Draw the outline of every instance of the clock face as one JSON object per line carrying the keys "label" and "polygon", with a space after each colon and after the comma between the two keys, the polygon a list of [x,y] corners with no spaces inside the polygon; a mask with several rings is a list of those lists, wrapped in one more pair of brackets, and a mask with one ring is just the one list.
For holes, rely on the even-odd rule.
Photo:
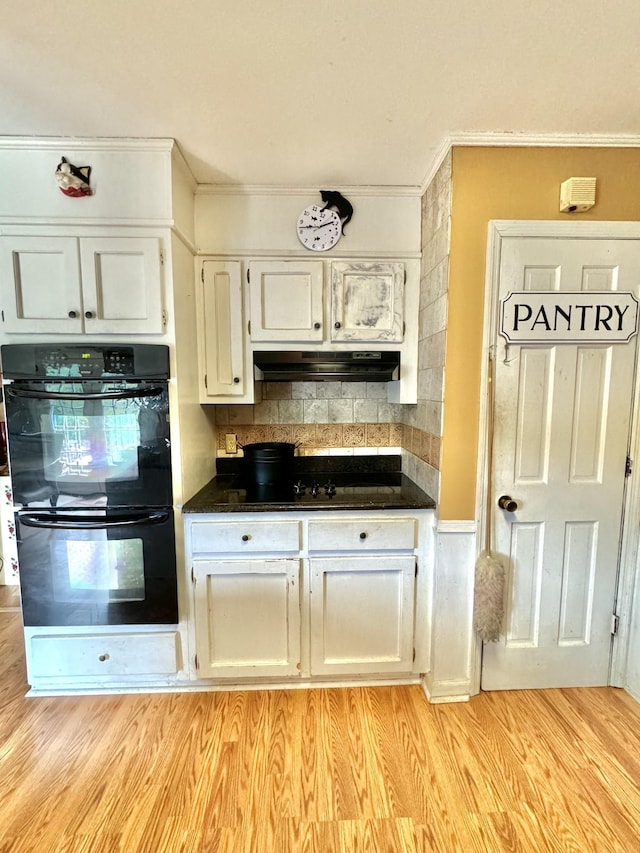
{"label": "clock face", "polygon": [[328,209],[323,209],[318,205],[313,205],[304,209],[299,216],[297,224],[297,233],[302,244],[307,248],[313,251],[326,251],[336,245],[341,235],[342,223],[336,211]]}

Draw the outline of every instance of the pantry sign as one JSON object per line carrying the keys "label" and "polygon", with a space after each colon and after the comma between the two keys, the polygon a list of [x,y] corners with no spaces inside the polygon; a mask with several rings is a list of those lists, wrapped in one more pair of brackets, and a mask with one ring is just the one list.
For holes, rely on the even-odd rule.
{"label": "pantry sign", "polygon": [[627,343],[638,331],[638,301],[632,292],[550,291],[518,291],[509,293],[501,304],[501,333],[511,344],[539,343],[543,344],[580,343],[602,344]]}

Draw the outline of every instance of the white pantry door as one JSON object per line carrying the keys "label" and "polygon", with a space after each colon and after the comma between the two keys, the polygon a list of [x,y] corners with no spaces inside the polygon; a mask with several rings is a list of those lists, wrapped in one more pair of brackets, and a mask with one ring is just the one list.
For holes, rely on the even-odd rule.
{"label": "white pantry door", "polygon": [[[637,337],[626,344],[596,345],[571,344],[506,346],[504,338],[497,335],[495,351],[494,447],[492,481],[493,547],[508,563],[504,632],[498,643],[486,643],[483,649],[482,690],[606,685],[609,681],[613,615],[615,606]],[[640,280],[640,243],[630,240],[505,237],[502,242],[499,277],[500,300],[515,290],[597,291],[614,290],[638,292]],[[506,494],[518,503],[514,513],[499,509],[497,500]]]}

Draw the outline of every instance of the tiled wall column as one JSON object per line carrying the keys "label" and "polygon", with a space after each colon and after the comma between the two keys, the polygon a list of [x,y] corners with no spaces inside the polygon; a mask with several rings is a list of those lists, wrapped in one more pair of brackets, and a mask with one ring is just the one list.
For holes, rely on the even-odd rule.
{"label": "tiled wall column", "polygon": [[422,266],[420,288],[419,318],[418,401],[417,406],[405,406],[405,424],[412,429],[412,441],[402,462],[409,476],[437,500],[439,496],[440,478],[439,471],[443,416],[445,341],[446,337],[451,205],[451,153],[449,152],[422,198]]}

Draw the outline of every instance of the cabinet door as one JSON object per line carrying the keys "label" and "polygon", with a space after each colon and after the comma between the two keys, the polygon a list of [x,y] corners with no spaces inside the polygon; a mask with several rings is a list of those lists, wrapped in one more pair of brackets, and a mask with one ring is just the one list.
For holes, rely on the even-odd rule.
{"label": "cabinet door", "polygon": [[310,559],[311,611],[311,675],[338,674],[345,675],[411,673],[413,661],[415,556],[382,556],[315,558]]}
{"label": "cabinet door", "polygon": [[201,340],[202,402],[211,402],[221,396],[241,396],[245,393],[244,372],[244,334],[242,314],[242,295],[240,263],[236,261],[228,262],[204,261],[202,266],[200,307],[201,315]]}
{"label": "cabinet door", "polygon": [[122,334],[163,333],[161,272],[160,274],[160,244],[157,238],[130,238],[107,237],[103,238],[80,238],[84,323],[85,332],[99,334]]}
{"label": "cabinet door", "polygon": [[331,341],[343,341],[402,342],[404,334],[403,302],[404,298],[404,263],[354,263],[334,262],[331,266]]}
{"label": "cabinet door", "polygon": [[321,342],[324,336],[323,321],[323,265],[321,261],[293,261],[251,262],[249,266],[251,317],[250,336],[252,341],[263,342]]}
{"label": "cabinet door", "polygon": [[198,662],[198,676],[206,678],[244,678],[299,675],[300,653],[300,605],[299,590],[300,562],[296,559],[241,561],[194,560],[196,649]]}
{"label": "cabinet door", "polygon": [[77,239],[70,237],[24,237],[2,236],[0,240],[0,288],[3,328],[6,333],[63,333],[74,334],[82,331],[82,312],[79,256]]}

